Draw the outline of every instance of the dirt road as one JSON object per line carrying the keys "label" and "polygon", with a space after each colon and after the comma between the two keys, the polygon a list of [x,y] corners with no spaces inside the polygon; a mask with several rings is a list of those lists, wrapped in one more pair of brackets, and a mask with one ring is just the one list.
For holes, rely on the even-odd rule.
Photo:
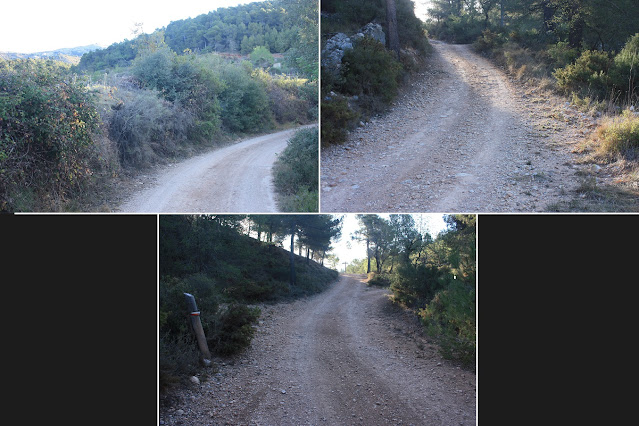
{"label": "dirt road", "polygon": [[469,45],[453,45],[432,41],[434,53],[428,60],[430,65],[398,98],[389,112],[366,123],[351,133],[346,144],[323,149],[321,157],[321,211],[328,212],[401,211],[406,212],[487,212],[544,211],[551,204],[563,199],[578,186],[577,169],[571,156],[571,142],[581,126],[578,113],[570,110],[563,102],[552,100],[534,89],[512,84],[504,73],[486,59],[474,53]]}
{"label": "dirt road", "polygon": [[155,182],[147,189],[137,192],[118,209],[123,212],[171,212],[262,213],[277,212],[271,170],[278,154],[286,148],[287,142],[297,129],[292,129],[250,139],[194,157],[161,170],[154,178]]}
{"label": "dirt road", "polygon": [[401,424],[474,425],[476,417],[476,399],[475,374],[440,358],[435,347],[422,336],[416,323],[407,320],[406,313],[390,304],[385,289],[369,288],[362,282],[365,276],[344,276],[326,292],[298,302],[264,307],[257,335],[248,351],[237,359],[222,366],[219,374],[182,392],[181,401],[161,413],[161,424],[236,424],[245,425],[360,424],[364,425]]}

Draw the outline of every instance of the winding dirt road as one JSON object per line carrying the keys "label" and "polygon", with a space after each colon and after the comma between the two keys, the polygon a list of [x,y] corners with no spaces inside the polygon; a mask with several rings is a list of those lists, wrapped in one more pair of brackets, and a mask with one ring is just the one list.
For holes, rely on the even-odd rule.
{"label": "winding dirt road", "polygon": [[165,213],[169,212],[266,213],[277,212],[271,169],[279,154],[286,148],[288,140],[298,128],[253,138],[197,156],[163,169],[154,178],[155,182],[150,188],[137,192],[120,206],[119,211],[129,212]]}
{"label": "winding dirt road", "polygon": [[321,212],[368,212],[372,211],[433,212],[505,212],[546,210],[549,204],[562,200],[578,186],[577,169],[571,156],[571,144],[581,126],[578,115],[562,102],[536,90],[511,83],[506,75],[489,61],[477,54],[467,45],[452,45],[432,40],[434,52],[430,58],[428,67],[397,100],[389,112],[364,123],[350,134],[346,144],[323,149],[321,157]]}
{"label": "winding dirt road", "polygon": [[442,359],[435,346],[426,341],[413,317],[390,303],[387,290],[367,287],[363,282],[366,276],[344,275],[324,293],[292,303],[263,307],[262,320],[249,350],[237,359],[223,364],[216,376],[182,391],[179,403],[161,412],[161,424],[223,424],[246,425],[360,424],[365,425],[393,424],[474,425],[476,417],[476,401],[475,374]]}

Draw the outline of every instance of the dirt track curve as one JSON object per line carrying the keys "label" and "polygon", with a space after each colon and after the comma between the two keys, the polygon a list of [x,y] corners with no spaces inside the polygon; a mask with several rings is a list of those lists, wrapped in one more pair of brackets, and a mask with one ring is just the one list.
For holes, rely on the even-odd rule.
{"label": "dirt track curve", "polygon": [[120,206],[119,211],[161,213],[169,212],[268,213],[277,212],[271,169],[279,154],[286,148],[287,142],[297,129],[292,129],[250,139],[194,157],[161,170],[155,177],[155,182],[150,188],[137,192]]}
{"label": "dirt track curve", "polygon": [[476,417],[476,399],[475,374],[440,358],[435,346],[426,341],[419,331],[419,326],[406,320],[406,313],[393,306],[388,299],[386,290],[368,287],[362,282],[366,276],[344,275],[324,293],[292,303],[264,307],[258,331],[248,351],[234,361],[225,363],[215,376],[182,391],[180,402],[161,412],[161,424],[216,425],[228,424],[253,425],[359,424],[363,425],[400,424],[474,425]]}
{"label": "dirt track curve", "polygon": [[427,67],[398,98],[389,112],[365,123],[350,133],[346,144],[323,148],[321,159],[321,211],[326,212],[364,212],[379,211],[428,212],[494,212],[543,211],[551,204],[563,199],[579,185],[569,146],[580,126],[578,114],[562,102],[528,88],[513,84],[504,73],[486,59],[473,52],[469,45],[454,45],[433,41],[434,52]]}

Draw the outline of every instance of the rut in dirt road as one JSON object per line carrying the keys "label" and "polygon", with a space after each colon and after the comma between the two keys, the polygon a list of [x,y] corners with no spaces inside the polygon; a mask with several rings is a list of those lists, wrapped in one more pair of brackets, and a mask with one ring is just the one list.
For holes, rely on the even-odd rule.
{"label": "rut in dirt road", "polygon": [[381,424],[400,424],[475,425],[475,375],[441,359],[432,345],[414,340],[399,330],[406,320],[393,318],[392,307],[385,289],[369,288],[362,282],[365,276],[344,276],[325,293],[291,304],[277,305],[263,316],[264,320],[250,350],[232,365],[224,365],[214,380],[199,385],[183,396],[184,403],[163,414],[161,418],[164,424],[241,424],[255,425],[348,424],[376,425]]}
{"label": "rut in dirt road", "polygon": [[160,172],[151,188],[136,193],[120,207],[119,212],[168,212],[269,213],[277,211],[271,170],[278,154],[284,151],[289,140],[299,128],[253,138],[197,156],[177,164]]}
{"label": "rut in dirt road", "polygon": [[546,104],[548,99],[530,99],[509,81],[505,74],[486,59],[473,52],[469,45],[454,45],[433,41],[434,53],[428,60],[429,66],[398,99],[388,113],[374,119],[352,132],[344,145],[331,146],[322,150],[321,195],[321,212],[393,211],[412,212],[468,211],[481,212],[545,210],[548,204],[558,201],[578,185],[570,154],[564,143],[575,131],[562,120],[548,118],[568,114]]}

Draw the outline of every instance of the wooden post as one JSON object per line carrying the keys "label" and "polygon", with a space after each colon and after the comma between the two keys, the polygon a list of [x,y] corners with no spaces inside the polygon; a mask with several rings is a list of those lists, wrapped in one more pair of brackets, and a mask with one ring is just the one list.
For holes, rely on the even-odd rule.
{"label": "wooden post", "polygon": [[210,362],[211,356],[206,340],[206,339],[200,318],[200,312],[198,311],[194,296],[188,293],[184,293],[186,300],[192,327],[194,333],[198,344],[199,349],[204,359],[203,361],[207,366]]}

